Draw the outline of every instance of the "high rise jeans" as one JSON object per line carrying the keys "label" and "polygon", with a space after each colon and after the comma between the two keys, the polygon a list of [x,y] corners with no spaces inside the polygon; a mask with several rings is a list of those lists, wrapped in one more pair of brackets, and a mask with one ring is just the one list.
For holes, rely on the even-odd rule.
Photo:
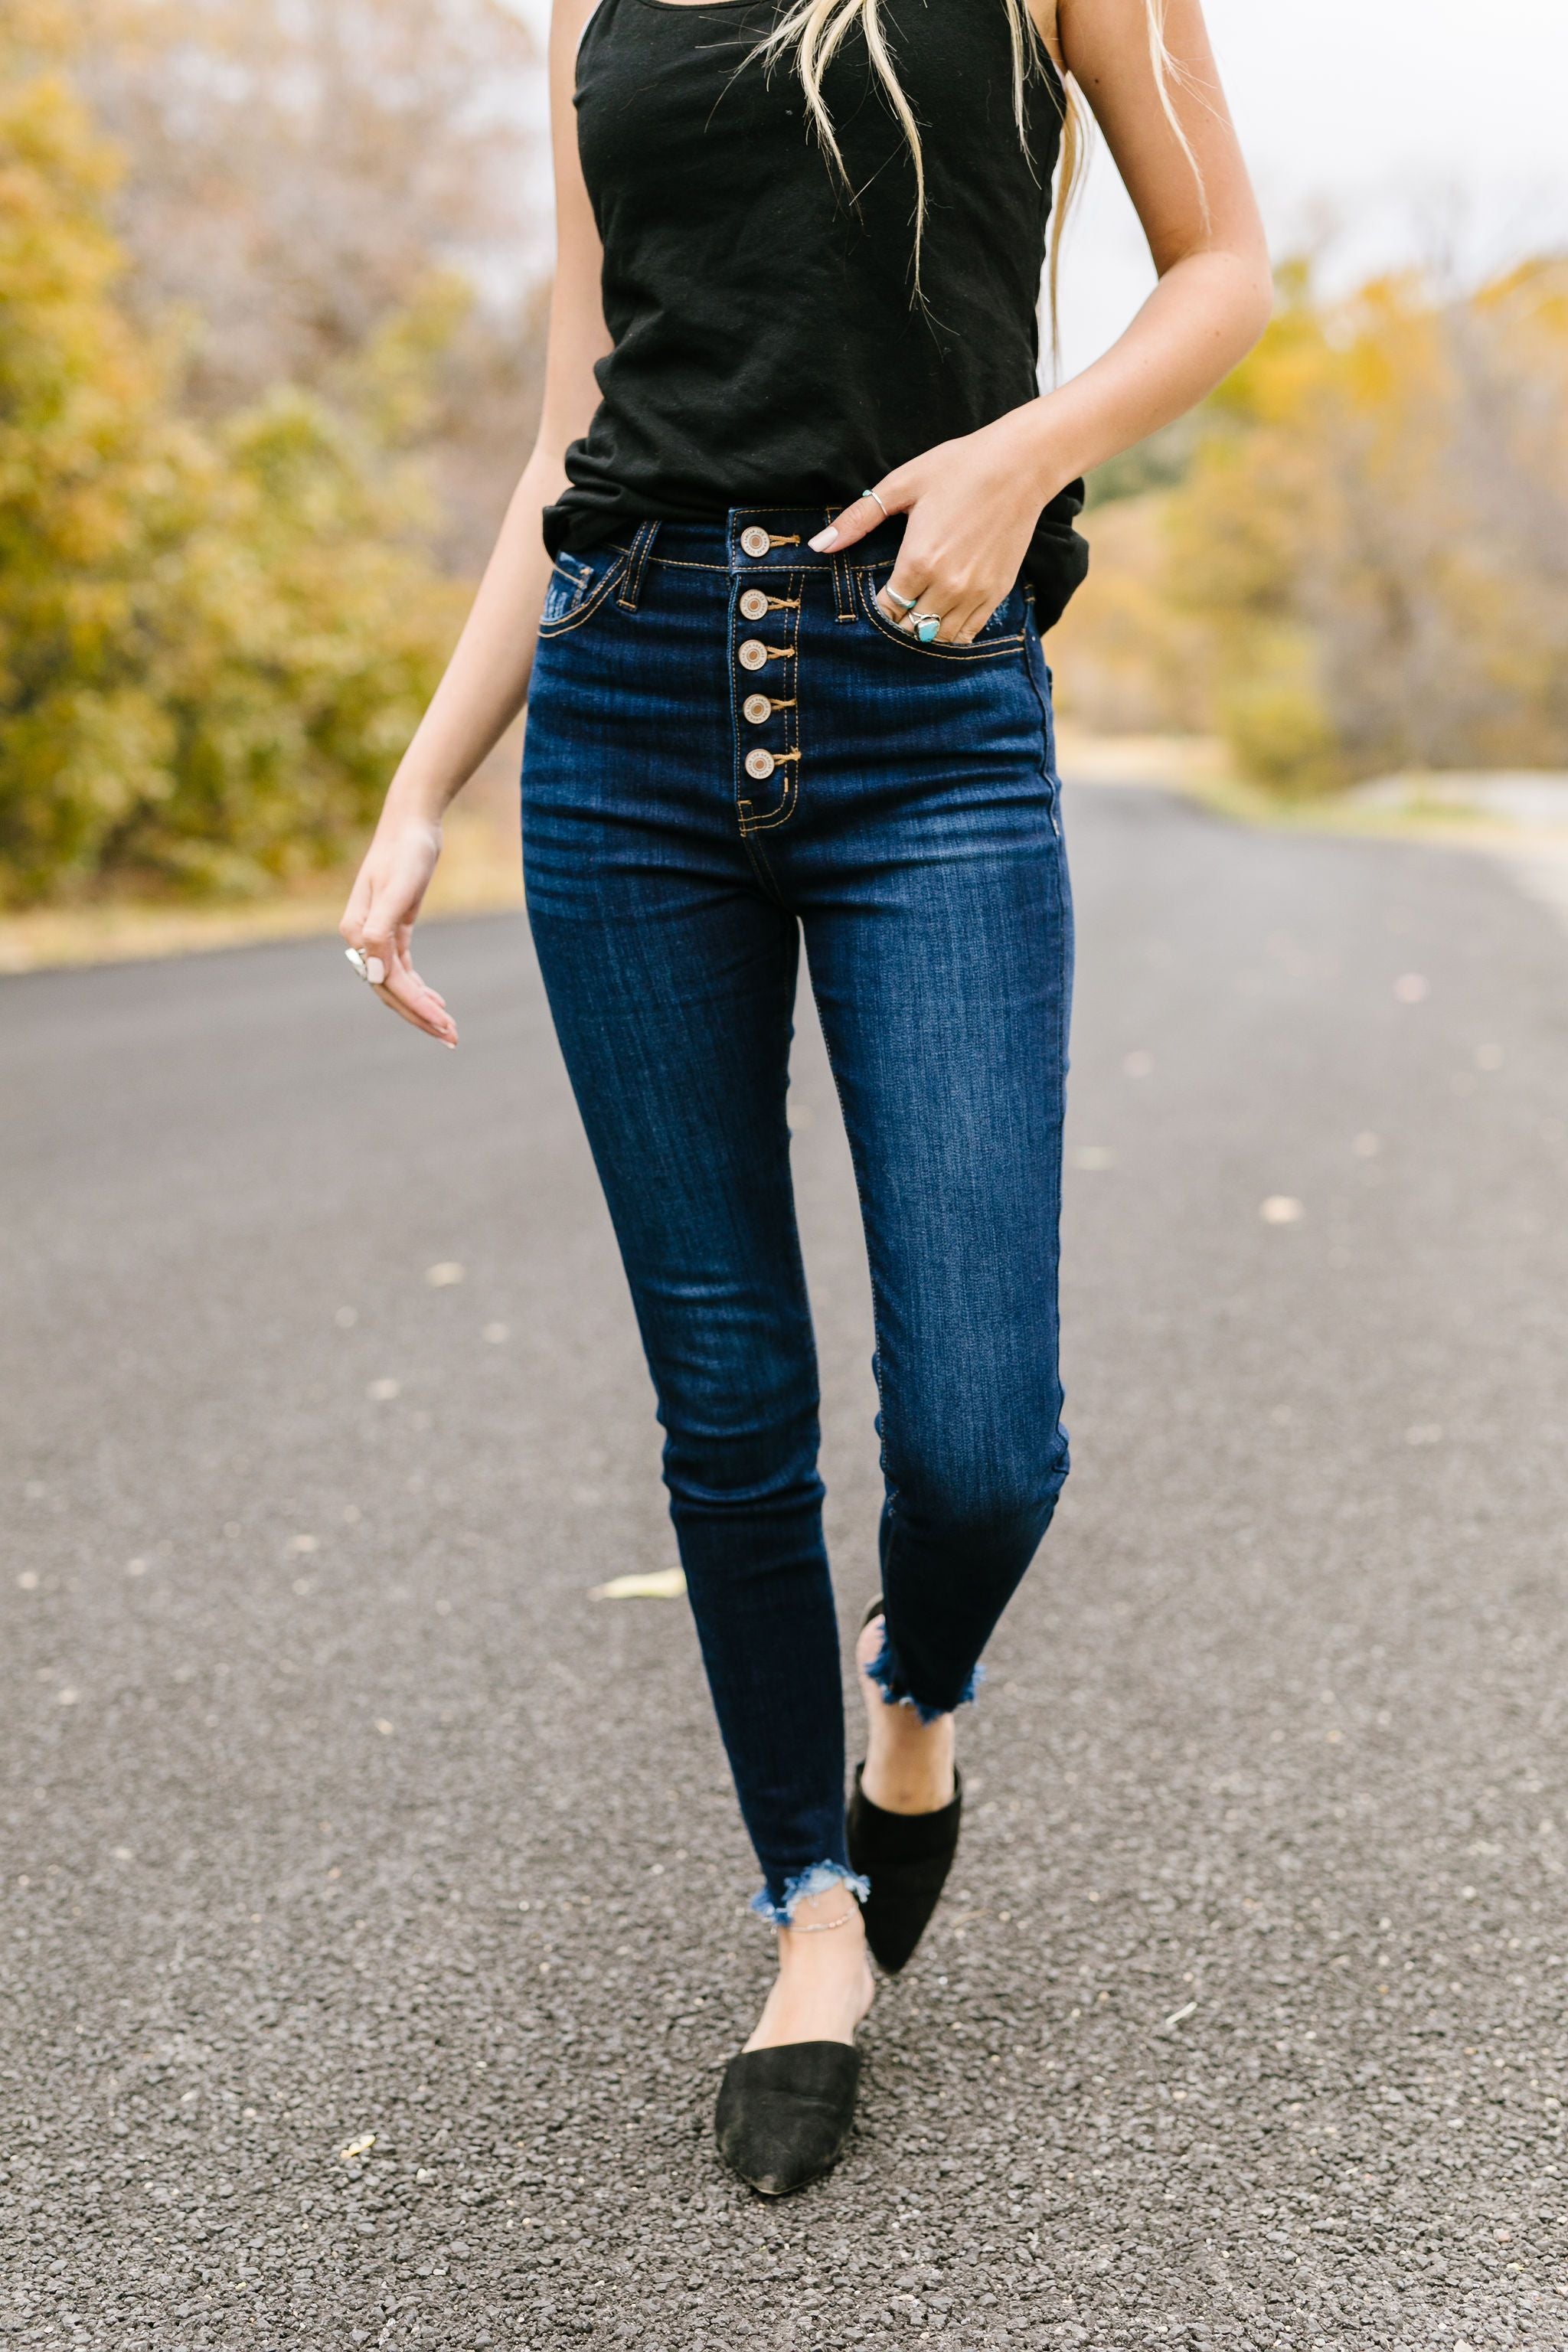
{"label": "high rise jeans", "polygon": [[982,1651],[1047,1529],[1068,1465],[1058,1365],[1058,1211],[1073,939],[1047,670],[1026,588],[1016,587],[973,646],[919,646],[875,604],[900,538],[897,520],[837,558],[808,549],[824,512],[734,509],[724,525],[641,524],[605,548],[559,558],[547,596],[529,710],[521,793],[528,910],[554,1020],[620,1244],[666,1434],[665,1475],[700,1647],[743,1816],[766,1878],[756,1906],[773,1919],[839,1879],[847,1881],[840,1649],[821,1525],[817,1369],[792,1195],[786,1072],[801,937],[854,1159],[872,1279],[884,1506],[879,1536],[887,1634],[875,1673],[886,1695],[934,1717],[970,1696]]}

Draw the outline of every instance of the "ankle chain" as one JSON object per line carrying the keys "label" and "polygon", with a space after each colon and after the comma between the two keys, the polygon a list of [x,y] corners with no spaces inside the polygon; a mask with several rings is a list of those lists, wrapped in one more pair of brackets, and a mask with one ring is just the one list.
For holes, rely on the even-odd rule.
{"label": "ankle chain", "polygon": [[858,1916],[858,1907],[852,1904],[848,1909],[838,1917],[827,1921],[809,1922],[799,1922],[792,1920],[785,1923],[791,1933],[808,1933],[827,1932],[846,1926]]}

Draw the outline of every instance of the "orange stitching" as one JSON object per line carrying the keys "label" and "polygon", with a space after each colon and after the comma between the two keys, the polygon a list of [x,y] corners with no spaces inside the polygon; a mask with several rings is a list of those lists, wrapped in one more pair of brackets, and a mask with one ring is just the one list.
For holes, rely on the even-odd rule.
{"label": "orange stitching", "polygon": [[869,585],[869,572],[879,567],[867,567],[858,572],[865,612],[878,632],[910,648],[917,656],[950,660],[974,660],[993,657],[1022,648],[1026,641],[1023,634],[1000,638],[980,637],[965,645],[934,642],[928,646],[889,621],[877,604]]}

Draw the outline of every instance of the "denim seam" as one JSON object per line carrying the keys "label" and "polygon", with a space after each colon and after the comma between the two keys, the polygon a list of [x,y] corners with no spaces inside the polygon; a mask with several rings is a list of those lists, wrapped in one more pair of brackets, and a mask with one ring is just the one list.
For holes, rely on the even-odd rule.
{"label": "denim seam", "polygon": [[[753,838],[742,815],[740,783],[741,767],[741,680],[739,665],[734,656],[739,614],[736,604],[731,601],[725,625],[731,732],[731,800],[735,809],[738,836],[758,885],[768,901],[787,913],[787,905],[769,866],[763,845]],[[732,601],[737,592],[738,583],[730,591]],[[726,566],[723,577],[734,579]]]}
{"label": "denim seam", "polygon": [[[571,593],[563,612],[556,616],[559,620],[569,617],[584,597],[593,577],[592,569],[583,559],[564,551],[552,560],[552,577],[557,574],[569,585]],[[575,570],[568,568],[568,562],[578,566]]]}
{"label": "denim seam", "polygon": [[832,560],[832,571],[837,622],[853,624],[857,618],[854,582],[855,572],[846,555],[835,554]]}
{"label": "denim seam", "polygon": [[626,566],[624,561],[610,567],[602,582],[559,622],[547,623],[541,619],[538,634],[542,639],[554,639],[581,625],[603,604],[624,573]]}
{"label": "denim seam", "polygon": [[[882,1563],[884,1612],[884,1647],[889,1646],[886,1614],[887,1586],[892,1582],[890,1572],[901,1533],[898,1509],[899,1491],[889,1461],[889,1416],[883,1373],[884,1358],[882,1301],[870,1234],[867,1195],[860,1156],[848,1114],[826,1022],[821,1024],[825,1050],[850,1153],[867,1251],[873,1318],[874,1354],[873,1367],[879,1402],[879,1457],[890,1529],[886,1558]],[[911,1696],[885,1692],[885,1696],[913,1706],[926,1721],[948,1710],[928,1710]],[[971,1702],[982,1670],[977,1664],[960,1703]]]}
{"label": "denim seam", "polygon": [[[793,577],[786,581],[786,597],[777,600],[780,609],[787,612],[785,664],[794,667],[794,695],[780,706],[784,711],[785,745],[781,759],[789,764],[782,798],[773,811],[760,817],[742,814],[742,827],[744,834],[777,829],[787,822],[798,803],[801,762],[798,727],[799,685],[799,658],[798,643],[802,601],[800,582]],[[737,803],[742,812],[750,809],[751,802],[742,799]]]}
{"label": "denim seam", "polygon": [[919,657],[963,662],[991,659],[1018,651],[1026,643],[1024,632],[1003,638],[978,639],[968,645],[939,644],[923,645],[908,632],[895,626],[880,612],[869,589],[870,573],[880,565],[862,568],[857,574],[868,619],[879,633],[901,646]]}
{"label": "denim seam", "polygon": [[622,612],[633,614],[637,609],[647,562],[660,527],[657,520],[643,520],[634,534],[621,587],[616,599]]}
{"label": "denim seam", "polygon": [[889,1542],[889,1558],[899,1532],[896,1507],[897,1488],[889,1469],[888,1456],[888,1411],[883,1378],[883,1342],[882,1301],[870,1234],[868,1202],[860,1153],[854,1134],[827,1024],[822,1021],[821,1027],[829,1071],[840,1108],[841,1120],[850,1155],[867,1251],[868,1281],[872,1302],[874,1348],[873,1369],[879,1402],[879,1468],[884,1482],[884,1496],[893,1531]]}
{"label": "denim seam", "polygon": [[1047,669],[1037,628],[1037,666],[1035,647],[1031,647],[1027,665],[1031,682],[1042,719],[1042,779],[1047,786],[1048,813],[1056,842],[1059,845],[1063,837],[1059,815],[1059,783],[1056,769],[1054,720],[1047,691],[1041,688],[1039,670]]}

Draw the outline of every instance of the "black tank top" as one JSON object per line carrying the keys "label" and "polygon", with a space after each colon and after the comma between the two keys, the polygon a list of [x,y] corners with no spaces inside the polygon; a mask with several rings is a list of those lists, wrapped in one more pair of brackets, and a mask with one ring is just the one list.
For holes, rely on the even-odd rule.
{"label": "black tank top", "polygon": [[[1047,62],[1026,80],[1026,146],[1014,121],[1010,38],[1003,0],[881,0],[880,17],[905,91],[922,131],[927,200],[919,298],[913,287],[914,167],[902,130],[875,79],[858,23],[826,73],[823,89],[847,167],[847,185],[818,143],[789,52],[769,71],[749,54],[774,19],[767,0],[601,0],[578,50],[576,97],[580,156],[604,246],[603,299],[615,349],[596,368],[602,400],[586,436],[567,452],[568,491],[545,514],[546,544],[582,551],[641,518],[705,522],[732,507],[839,505],[931,445],[973,431],[1037,394],[1039,287],[1061,126],[1061,85]],[[1088,547],[1071,526],[1084,501],[1081,481],[1063,491],[1040,516],[1025,563],[1042,627],[1055,622],[1087,570]]]}

